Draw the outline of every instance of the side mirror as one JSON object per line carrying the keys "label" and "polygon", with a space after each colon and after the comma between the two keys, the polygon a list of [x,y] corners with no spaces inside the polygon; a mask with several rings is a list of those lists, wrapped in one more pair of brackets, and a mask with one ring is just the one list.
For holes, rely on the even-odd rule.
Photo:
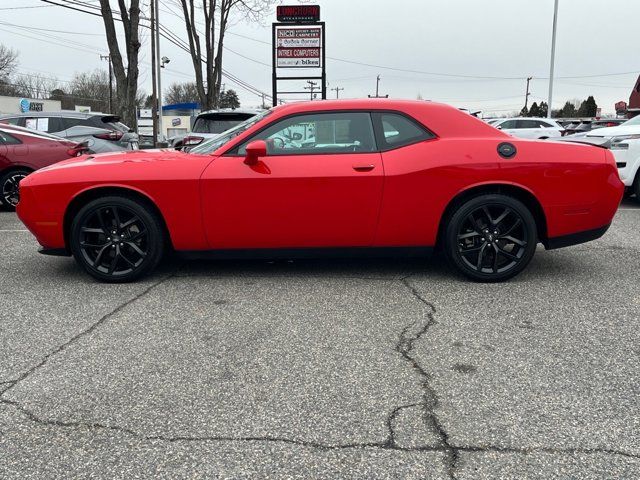
{"label": "side mirror", "polygon": [[249,166],[256,165],[261,157],[267,156],[267,146],[265,140],[256,140],[246,145],[246,153],[244,163]]}
{"label": "side mirror", "polygon": [[502,130],[502,126],[498,125],[496,128],[500,130]]}

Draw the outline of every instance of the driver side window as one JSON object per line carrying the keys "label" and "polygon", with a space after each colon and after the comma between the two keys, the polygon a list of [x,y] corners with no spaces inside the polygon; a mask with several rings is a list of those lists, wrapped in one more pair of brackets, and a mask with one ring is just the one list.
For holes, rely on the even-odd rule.
{"label": "driver side window", "polygon": [[300,115],[284,119],[268,127],[240,146],[238,150],[238,155],[244,155],[246,151],[246,144],[256,140],[264,140],[267,146],[268,155],[317,154],[359,152],[372,152],[376,151],[372,122],[370,114],[365,112],[345,112],[343,113],[324,113]]}

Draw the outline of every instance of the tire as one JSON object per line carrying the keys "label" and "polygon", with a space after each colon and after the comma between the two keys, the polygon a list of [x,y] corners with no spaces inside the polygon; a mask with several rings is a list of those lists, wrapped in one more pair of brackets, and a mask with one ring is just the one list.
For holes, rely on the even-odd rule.
{"label": "tire", "polygon": [[501,282],[513,277],[522,271],[533,257],[537,244],[537,230],[535,220],[529,209],[520,201],[512,197],[499,194],[485,194],[470,199],[456,208],[446,223],[444,247],[446,255],[452,265],[461,273],[471,279],[483,282]]}
{"label": "tire", "polygon": [[636,174],[636,175],[633,186],[633,193],[635,194],[635,198],[636,202],[640,203],[640,169]]}
{"label": "tire", "polygon": [[163,256],[166,242],[163,225],[157,214],[144,203],[126,196],[108,196],[91,201],[79,210],[73,219],[70,231],[69,243],[72,254],[84,270],[99,281],[111,283],[121,283],[133,281],[151,273],[157,267]]}
{"label": "tire", "polygon": [[15,211],[15,208],[19,200],[18,182],[31,173],[31,171],[26,169],[16,169],[5,173],[0,178],[0,201],[4,210],[11,211]]}

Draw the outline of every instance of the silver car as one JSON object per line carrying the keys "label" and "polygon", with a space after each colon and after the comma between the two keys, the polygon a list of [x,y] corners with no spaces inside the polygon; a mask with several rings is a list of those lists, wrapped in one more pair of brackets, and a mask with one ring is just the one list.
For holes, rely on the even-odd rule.
{"label": "silver car", "polygon": [[138,149],[138,135],[121,122],[118,116],[109,114],[91,112],[85,113],[65,111],[57,112],[32,112],[0,116],[0,123],[6,123],[44,132],[79,143],[85,142],[90,153],[98,153],[113,152]]}

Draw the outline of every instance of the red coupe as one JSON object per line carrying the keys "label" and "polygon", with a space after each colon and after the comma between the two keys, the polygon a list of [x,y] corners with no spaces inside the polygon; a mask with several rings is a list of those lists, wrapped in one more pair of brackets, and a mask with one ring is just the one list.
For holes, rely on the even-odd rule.
{"label": "red coupe", "polygon": [[477,281],[500,281],[516,275],[530,262],[539,241],[549,250],[602,237],[613,219],[624,190],[610,151],[585,145],[516,139],[455,108],[431,102],[369,99],[311,102],[284,105],[265,112],[186,153],[171,151],[137,151],[81,157],[45,168],[22,180],[18,215],[43,247],[42,253],[72,255],[89,274],[105,282],[129,281],[153,271],[167,249],[197,257],[292,257],[324,254],[389,253],[428,253],[438,245],[458,270]]}
{"label": "red coupe", "polygon": [[11,125],[0,123],[0,202],[5,210],[13,210],[19,201],[19,183],[22,179],[35,170],[52,164],[59,161],[75,157],[83,153],[87,150],[84,145],[62,139],[48,134]]}

